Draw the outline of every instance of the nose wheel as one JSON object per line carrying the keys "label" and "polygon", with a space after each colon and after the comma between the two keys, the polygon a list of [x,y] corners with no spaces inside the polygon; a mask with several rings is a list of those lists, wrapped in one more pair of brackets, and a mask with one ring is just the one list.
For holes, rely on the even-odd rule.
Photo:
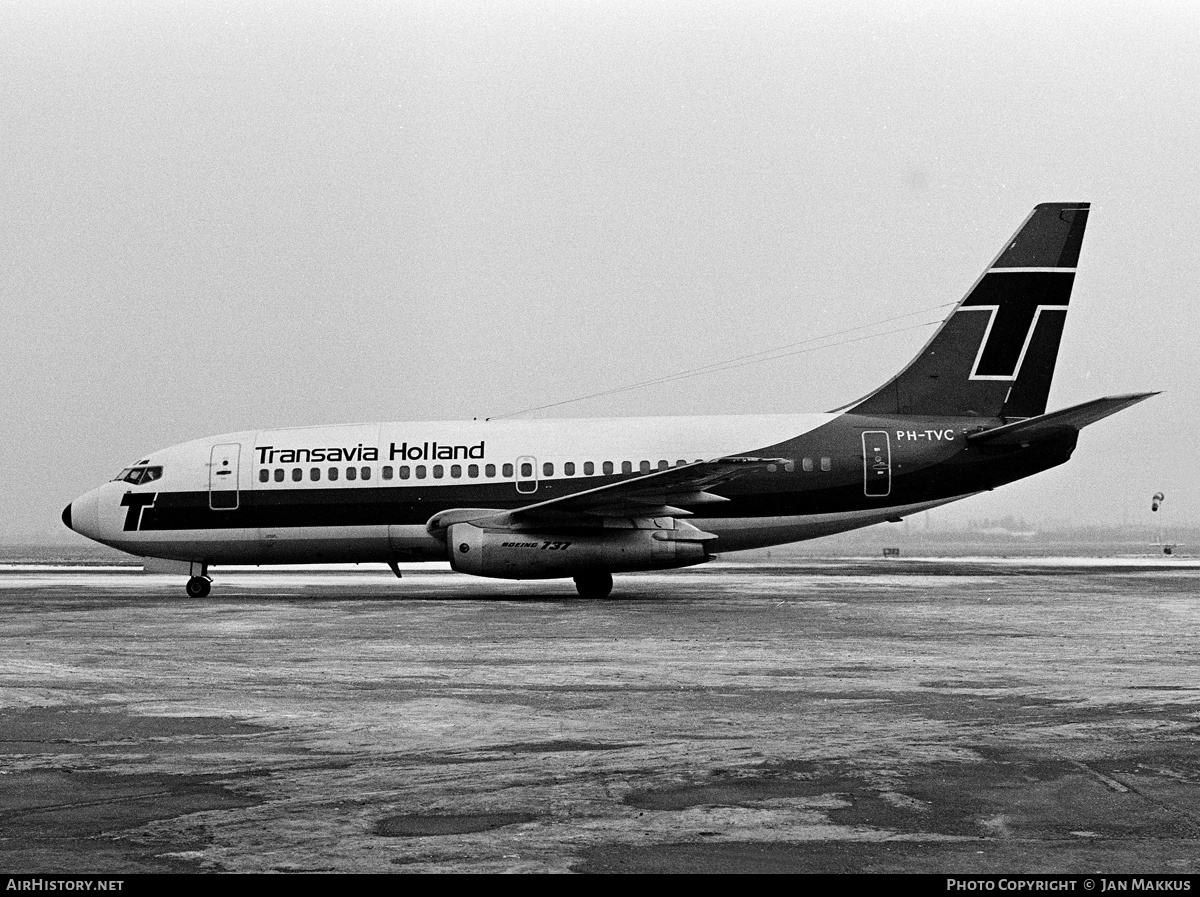
{"label": "nose wheel", "polygon": [[187,595],[192,598],[203,598],[209,595],[211,588],[211,580],[203,576],[194,576],[188,580],[186,587]]}

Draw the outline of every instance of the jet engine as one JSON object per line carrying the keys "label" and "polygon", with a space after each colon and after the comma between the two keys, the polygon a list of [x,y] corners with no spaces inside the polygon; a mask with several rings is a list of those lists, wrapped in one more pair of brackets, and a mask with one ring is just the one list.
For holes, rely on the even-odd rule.
{"label": "jet engine", "polygon": [[705,562],[712,558],[704,543],[716,537],[679,522],[673,529],[637,529],[530,531],[491,530],[468,523],[458,523],[448,527],[446,543],[449,561],[455,571],[486,577],[514,579],[550,579],[597,572],[613,573],[684,567]]}

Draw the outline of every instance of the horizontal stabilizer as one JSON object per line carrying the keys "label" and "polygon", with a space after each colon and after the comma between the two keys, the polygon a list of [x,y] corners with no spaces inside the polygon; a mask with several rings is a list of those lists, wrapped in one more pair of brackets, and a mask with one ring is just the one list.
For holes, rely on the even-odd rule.
{"label": "horizontal stabilizer", "polygon": [[968,435],[968,441],[992,445],[1025,445],[1077,432],[1084,427],[1158,394],[1157,391],[1100,398],[1058,411],[1045,414]]}

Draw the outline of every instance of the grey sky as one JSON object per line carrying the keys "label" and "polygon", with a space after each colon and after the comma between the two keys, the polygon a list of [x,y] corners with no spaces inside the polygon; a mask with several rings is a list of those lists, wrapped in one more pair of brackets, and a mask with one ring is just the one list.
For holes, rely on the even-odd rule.
{"label": "grey sky", "polygon": [[[487,416],[583,394],[957,300],[1037,201],[1094,203],[1050,406],[1147,388],[1168,393],[1087,430],[1070,465],[937,513],[945,521],[1009,513],[1101,523],[1148,518],[1149,495],[1163,488],[1173,522],[1196,524],[1200,482],[1190,445],[1200,404],[1196,351],[1200,164],[1200,6],[1190,3],[257,3],[0,2],[0,217],[3,393],[3,538],[18,541],[66,535],[57,519],[63,505],[148,451],[209,433],[310,423]],[[905,363],[929,336],[927,328],[554,409],[559,416],[820,411],[859,397]]]}

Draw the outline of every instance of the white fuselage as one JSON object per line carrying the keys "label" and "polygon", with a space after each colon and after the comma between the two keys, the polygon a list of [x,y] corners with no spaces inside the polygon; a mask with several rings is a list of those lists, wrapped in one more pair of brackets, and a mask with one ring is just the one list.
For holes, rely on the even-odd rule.
{"label": "white fuselage", "polygon": [[[162,471],[151,483],[109,482],[71,504],[72,528],[89,537],[140,556],[219,564],[445,559],[446,547],[425,528],[431,515],[448,507],[517,507],[649,470],[768,449],[817,431],[838,418],[838,414],[672,417],[560,420],[385,423],[246,431],[199,439],[155,452],[138,464]],[[947,498],[900,508],[890,503],[843,512],[705,516],[701,509],[688,522],[718,537],[715,550],[731,551],[801,540],[874,523],[952,500]],[[814,463],[797,461],[773,483],[778,490],[802,477],[807,482],[859,477],[841,446],[813,446]]]}

